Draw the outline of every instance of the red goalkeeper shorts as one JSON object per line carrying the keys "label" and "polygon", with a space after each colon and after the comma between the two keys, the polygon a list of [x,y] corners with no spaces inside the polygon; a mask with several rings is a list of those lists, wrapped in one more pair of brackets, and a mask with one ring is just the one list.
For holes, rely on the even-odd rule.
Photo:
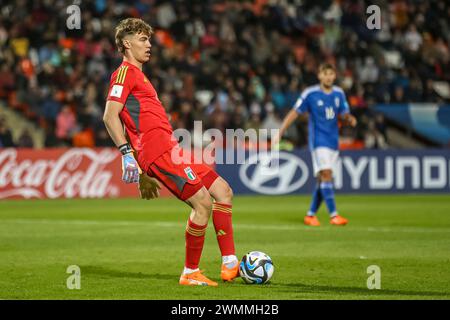
{"label": "red goalkeeper shorts", "polygon": [[[195,164],[193,160],[193,156],[178,146],[174,146],[174,148],[166,152],[154,161],[149,167],[147,174],[152,177],[154,177],[163,184],[178,198],[184,201],[190,198],[204,186],[209,189],[212,184],[219,176],[212,168],[205,164]],[[178,160],[181,158],[185,160],[182,161]]]}

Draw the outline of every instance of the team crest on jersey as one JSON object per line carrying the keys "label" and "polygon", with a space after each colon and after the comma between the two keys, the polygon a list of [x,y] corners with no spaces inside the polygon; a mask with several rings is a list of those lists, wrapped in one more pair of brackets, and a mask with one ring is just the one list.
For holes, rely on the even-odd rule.
{"label": "team crest on jersey", "polygon": [[335,106],[338,107],[339,107],[340,101],[338,97],[335,97]]}
{"label": "team crest on jersey", "polygon": [[146,76],[144,76],[144,83],[145,83],[149,82]]}
{"label": "team crest on jersey", "polygon": [[322,100],[318,100],[317,104],[319,107],[324,105],[322,104],[324,104]]}
{"label": "team crest on jersey", "polygon": [[186,174],[190,181],[191,180],[195,180],[196,178],[196,176],[192,169],[189,167],[185,168],[184,170]]}

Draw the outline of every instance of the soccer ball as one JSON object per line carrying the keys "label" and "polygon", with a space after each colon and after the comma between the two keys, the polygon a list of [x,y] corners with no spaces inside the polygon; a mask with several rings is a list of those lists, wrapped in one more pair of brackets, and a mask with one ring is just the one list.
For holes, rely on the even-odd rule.
{"label": "soccer ball", "polygon": [[268,282],[271,278],[273,274],[274,270],[274,266],[272,261],[270,257],[264,253],[259,251],[253,251],[246,254],[242,259],[240,263],[239,270],[240,275],[244,282],[251,284],[263,284]]}

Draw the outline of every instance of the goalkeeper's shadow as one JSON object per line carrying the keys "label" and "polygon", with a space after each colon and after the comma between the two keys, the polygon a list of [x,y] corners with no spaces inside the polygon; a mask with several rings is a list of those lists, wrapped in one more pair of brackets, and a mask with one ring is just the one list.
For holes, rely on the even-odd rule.
{"label": "goalkeeper's shadow", "polygon": [[436,292],[422,291],[400,290],[385,289],[375,290],[370,290],[366,288],[358,287],[331,286],[321,285],[311,285],[300,283],[286,283],[288,284],[271,283],[270,286],[276,287],[281,289],[285,288],[290,290],[280,290],[288,292],[311,293],[325,293],[356,294],[364,296],[365,295],[382,296],[386,295],[394,297],[395,296],[423,296],[448,298],[450,296],[450,292]]}
{"label": "goalkeeper's shadow", "polygon": [[122,270],[114,269],[110,269],[100,266],[94,266],[80,266],[83,275],[86,276],[92,275],[108,277],[121,278],[149,279],[162,280],[173,280],[175,275],[171,274],[166,274],[156,273],[152,274],[139,272],[133,272]]}

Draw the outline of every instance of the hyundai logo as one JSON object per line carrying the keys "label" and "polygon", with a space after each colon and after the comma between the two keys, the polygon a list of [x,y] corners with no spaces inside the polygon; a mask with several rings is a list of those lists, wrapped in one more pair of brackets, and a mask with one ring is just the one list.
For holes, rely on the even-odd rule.
{"label": "hyundai logo", "polygon": [[302,187],[307,181],[309,173],[308,168],[304,161],[294,155],[284,152],[280,152],[278,158],[278,166],[269,167],[265,164],[257,159],[254,158],[259,156],[258,155],[254,155],[248,159],[240,168],[239,173],[240,178],[244,185],[253,191],[264,194],[273,195],[277,195],[290,193]]}

